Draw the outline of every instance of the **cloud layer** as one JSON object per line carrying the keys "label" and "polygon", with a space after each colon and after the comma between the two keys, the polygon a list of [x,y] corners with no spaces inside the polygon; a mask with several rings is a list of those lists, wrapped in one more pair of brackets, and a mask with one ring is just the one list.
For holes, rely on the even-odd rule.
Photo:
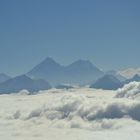
{"label": "cloud layer", "polygon": [[[92,134],[92,140],[93,138],[93,131],[96,135],[95,139],[99,136],[99,132],[103,138],[105,134],[103,130],[107,131],[113,135],[119,132],[119,135],[123,135],[128,136],[132,127],[134,128],[133,132],[138,132],[140,125],[140,102],[137,97],[139,96],[134,96],[139,91],[139,87],[140,83],[133,82],[125,86],[117,91],[107,91],[99,90],[84,88],[79,89],[59,90],[54,89],[47,91],[41,91],[36,95],[28,95],[28,91],[22,91],[17,95],[14,94],[10,95],[1,95],[0,102],[1,107],[0,114],[0,122],[1,126],[0,129],[3,133],[3,136],[7,137],[5,133],[6,131],[10,131],[13,139],[16,139],[14,135],[24,138],[28,135],[32,135],[32,140],[36,134],[40,139],[44,139],[41,137],[45,134],[45,138],[50,137],[48,133],[46,135],[46,130],[52,134],[56,134],[59,130],[61,134],[61,130],[65,132],[69,129],[71,131],[74,139],[74,134],[76,130],[89,135],[88,133]],[[50,139],[56,140],[58,138],[52,137]],[[20,132],[16,132],[17,129]],[[137,136],[137,133],[134,135]],[[59,137],[59,135],[55,137]],[[5,103],[8,102],[9,104]]]}

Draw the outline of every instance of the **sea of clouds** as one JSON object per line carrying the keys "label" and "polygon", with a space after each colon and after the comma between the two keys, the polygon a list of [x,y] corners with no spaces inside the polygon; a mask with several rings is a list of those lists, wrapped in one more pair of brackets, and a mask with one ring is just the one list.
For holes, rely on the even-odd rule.
{"label": "sea of clouds", "polygon": [[[104,130],[109,131],[109,132],[113,130],[117,132],[119,130],[123,129],[127,130],[127,129],[132,127],[136,128],[133,131],[139,132],[140,124],[140,97],[139,99],[140,91],[140,83],[136,82],[133,82],[116,91],[110,91],[98,90],[86,88],[78,88],[66,90],[58,90],[54,89],[47,91],[41,91],[35,95],[28,95],[29,93],[25,90],[24,90],[17,94],[7,95],[1,95],[0,100],[0,104],[1,108],[0,113],[0,124],[4,127],[3,131],[11,131],[11,135],[13,136],[22,134],[25,138],[25,134],[23,135],[22,132],[26,132],[26,129],[31,131],[34,135],[34,129],[38,127],[40,134],[44,135],[45,131],[44,130],[44,126],[46,130],[54,129],[53,130],[55,134],[55,129],[58,129],[64,131],[67,129],[73,130],[77,129],[80,130],[90,131],[95,132],[99,131],[104,133]],[[22,131],[17,134],[14,130],[18,129],[18,127]],[[128,134],[130,129],[128,131],[124,131]],[[2,130],[1,126],[0,128],[1,132]]]}

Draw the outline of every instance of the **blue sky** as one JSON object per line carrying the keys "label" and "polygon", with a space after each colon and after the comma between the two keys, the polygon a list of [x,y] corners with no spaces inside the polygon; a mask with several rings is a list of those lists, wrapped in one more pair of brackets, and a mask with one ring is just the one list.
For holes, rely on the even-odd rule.
{"label": "blue sky", "polygon": [[117,69],[122,69],[132,67],[139,67],[140,53],[140,0],[0,0],[0,72],[4,72],[13,75],[18,75],[26,72],[38,63],[48,56],[50,56],[62,64],[68,64],[80,58],[91,60],[97,66],[104,70]]}

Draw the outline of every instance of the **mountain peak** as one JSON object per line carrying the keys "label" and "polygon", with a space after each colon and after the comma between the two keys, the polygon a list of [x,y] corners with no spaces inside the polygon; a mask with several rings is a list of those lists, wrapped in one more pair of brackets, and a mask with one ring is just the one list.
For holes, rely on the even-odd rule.
{"label": "mountain peak", "polygon": [[110,74],[107,74],[103,76],[102,79],[112,80],[113,81],[117,81],[115,80],[119,81],[116,77]]}
{"label": "mountain peak", "polygon": [[111,71],[107,71],[106,74],[112,75],[116,77],[116,78],[122,82],[126,80],[126,78],[121,75],[116,71],[114,70],[109,70]]}
{"label": "mountain peak", "polygon": [[112,90],[116,89],[122,86],[121,82],[114,76],[112,75],[106,74],[108,75],[105,75],[101,78],[96,81],[92,86],[91,84],[91,88],[103,89]]}
{"label": "mountain peak", "polygon": [[47,57],[46,56],[45,61],[53,61],[55,60],[51,57]]}
{"label": "mountain peak", "polygon": [[18,91],[23,90],[25,89],[29,91],[30,92],[35,92],[41,90],[46,90],[50,88],[51,88],[51,87],[48,82],[47,82],[44,80],[34,80],[25,75],[21,75],[16,77],[15,77],[4,82],[0,84],[0,94],[7,93],[20,92]]}
{"label": "mountain peak", "polygon": [[95,77],[97,73],[97,75],[100,74],[98,75],[103,75],[103,73],[99,68],[92,64],[92,62],[88,60],[84,60],[80,59],[76,61],[68,66],[68,68],[77,70],[82,72],[83,71],[88,72],[86,73],[91,73],[89,72],[96,74],[94,75]]}
{"label": "mountain peak", "polygon": [[139,82],[140,82],[140,78],[139,74],[135,74],[132,78],[128,79],[124,82],[126,84],[134,81]]}
{"label": "mountain peak", "polygon": [[69,65],[69,67],[77,67],[75,68],[79,67],[83,68],[94,69],[92,68],[96,69],[95,68],[97,69],[97,67],[92,64],[89,60],[84,60],[80,59],[76,61]]}
{"label": "mountain peak", "polygon": [[51,57],[46,57],[46,59],[40,63],[42,63],[45,64],[43,63],[48,64],[59,64]]}
{"label": "mountain peak", "polygon": [[39,78],[44,79],[51,83],[53,85],[58,85],[62,83],[75,84],[83,84],[88,83],[92,81],[97,79],[99,77],[103,75],[103,72],[100,70],[89,61],[87,60],[81,60],[83,59],[78,60],[67,66],[64,66],[58,63],[50,57],[47,57],[47,58],[35,67],[30,71],[26,74],[30,77],[34,79],[38,79]]}
{"label": "mountain peak", "polygon": [[60,69],[61,69],[61,65],[54,60],[53,58],[49,57],[48,57],[45,59],[31,70],[28,74],[27,74],[30,78],[29,74],[30,76],[30,73],[34,72],[33,73],[37,71],[38,72],[43,74],[47,72],[47,71],[51,71],[49,72],[53,71],[57,70],[56,71]]}
{"label": "mountain peak", "polygon": [[135,74],[133,77],[133,79],[140,79],[140,78],[139,74]]}

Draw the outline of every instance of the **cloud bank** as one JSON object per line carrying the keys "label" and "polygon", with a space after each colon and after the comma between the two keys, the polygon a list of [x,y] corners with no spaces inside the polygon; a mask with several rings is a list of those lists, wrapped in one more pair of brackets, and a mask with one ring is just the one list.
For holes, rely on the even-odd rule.
{"label": "cloud bank", "polygon": [[[66,133],[68,129],[72,134],[72,138],[69,139],[74,139],[76,130],[83,133],[87,136],[92,136],[91,139],[101,137],[102,140],[105,135],[104,130],[111,134],[111,137],[117,133],[125,138],[133,130],[130,128],[134,127],[133,132],[136,133],[134,136],[139,136],[140,118],[140,102],[137,97],[139,96],[134,96],[139,91],[139,87],[140,83],[133,82],[116,91],[110,91],[98,90],[86,88],[80,88],[65,90],[60,90],[54,89],[47,91],[41,91],[36,95],[28,95],[28,91],[22,91],[17,95],[14,94],[10,95],[1,95],[0,102],[1,107],[0,114],[0,129],[3,134],[7,138],[6,132],[8,131],[13,136],[11,136],[14,140],[20,138],[18,137],[25,139],[26,136],[33,135],[29,138],[33,140],[36,135],[41,139],[44,136],[52,140],[56,140],[59,135],[62,131]],[[47,133],[51,133],[53,136],[58,133],[57,137],[52,137]],[[81,140],[85,137],[80,137]],[[7,102],[10,104],[5,104]],[[126,139],[128,140],[128,136]]]}

